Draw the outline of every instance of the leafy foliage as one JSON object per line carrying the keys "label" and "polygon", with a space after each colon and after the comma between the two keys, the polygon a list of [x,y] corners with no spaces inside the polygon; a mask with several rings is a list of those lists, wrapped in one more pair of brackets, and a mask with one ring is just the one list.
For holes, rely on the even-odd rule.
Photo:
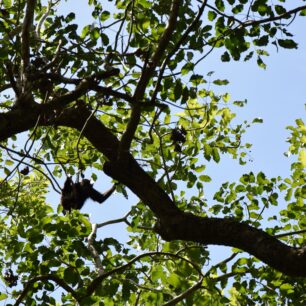
{"label": "leafy foliage", "polygon": [[[2,278],[0,299],[9,303],[32,305],[74,305],[77,301],[81,305],[222,305],[284,304],[301,305],[306,302],[305,279],[289,276],[261,263],[258,259],[235,248],[226,260],[211,265],[209,248],[195,239],[161,239],[157,225],[167,218],[166,197],[181,211],[203,217],[231,218],[241,224],[249,224],[255,232],[263,220],[267,221],[265,232],[296,248],[304,246],[306,224],[305,208],[306,188],[306,127],[302,119],[296,119],[296,126],[290,126],[289,153],[298,156],[292,167],[292,175],[287,178],[269,178],[262,172],[244,174],[237,183],[226,182],[215,192],[213,205],[205,199],[205,187],[212,179],[206,172],[207,162],[218,163],[225,155],[245,165],[251,144],[242,141],[246,130],[261,119],[241,123],[236,120],[235,108],[243,107],[247,101],[232,101],[229,92],[218,93],[218,86],[226,86],[230,81],[215,77],[213,72],[203,72],[199,65],[215,49],[221,49],[220,60],[224,62],[255,59],[259,67],[265,68],[264,57],[269,55],[267,47],[294,49],[298,47],[287,27],[297,15],[305,16],[306,5],[289,10],[285,0],[276,4],[266,0],[167,1],[133,0],[108,1],[88,0],[92,18],[85,26],[73,13],[63,14],[61,1],[7,1],[0,3],[0,89],[1,93],[0,108],[0,182],[1,228],[0,251]],[[103,170],[118,182],[117,191],[127,197],[126,185],[140,198],[123,218],[100,224],[91,224],[89,216],[78,211],[62,216],[62,208],[49,204],[46,197],[50,191],[61,193],[59,181],[66,176],[90,175],[95,182]],[[138,167],[130,168],[128,177],[123,175],[128,160],[133,167],[135,159],[157,189],[145,191],[147,197],[156,196],[162,207],[164,215],[140,193]],[[95,236],[103,226],[120,222],[126,225],[129,236],[129,242]],[[266,217],[265,212],[285,202],[287,206]],[[118,163],[123,172],[118,174],[106,165]],[[233,236],[228,245],[236,246]],[[211,244],[223,244],[210,238]],[[174,225],[180,221],[173,216]],[[282,235],[293,231],[295,235]]]}

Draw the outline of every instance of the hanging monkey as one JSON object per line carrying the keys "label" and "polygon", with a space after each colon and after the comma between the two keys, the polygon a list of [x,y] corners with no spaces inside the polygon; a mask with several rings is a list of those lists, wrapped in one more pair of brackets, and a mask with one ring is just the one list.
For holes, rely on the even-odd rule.
{"label": "hanging monkey", "polygon": [[80,182],[73,183],[71,177],[67,177],[67,178],[62,189],[61,200],[61,205],[63,206],[63,210],[64,214],[71,211],[71,209],[81,209],[85,203],[88,198],[99,203],[102,203],[110,197],[115,190],[117,184],[115,184],[108,190],[103,194],[93,188],[93,186],[88,179],[84,179]]}

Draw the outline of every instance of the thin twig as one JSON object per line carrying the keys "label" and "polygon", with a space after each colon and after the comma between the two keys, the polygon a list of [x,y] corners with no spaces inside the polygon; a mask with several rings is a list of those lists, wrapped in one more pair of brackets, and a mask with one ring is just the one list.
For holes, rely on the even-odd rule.
{"label": "thin twig", "polygon": [[255,25],[263,24],[264,23],[276,21],[290,16],[293,14],[295,14],[305,9],[306,9],[306,5],[304,5],[288,11],[282,14],[275,16],[262,19],[258,20],[248,21],[244,22],[242,26],[240,27],[247,27]]}
{"label": "thin twig", "polygon": [[27,294],[31,289],[36,282],[42,281],[45,283],[48,281],[53,281],[58,285],[68,292],[78,301],[78,297],[76,293],[64,280],[59,277],[55,275],[49,275],[41,275],[31,278],[26,284],[24,288],[16,301],[14,305],[16,306],[20,305]]}
{"label": "thin twig", "polygon": [[201,270],[196,264],[189,260],[181,256],[172,253],[166,252],[148,252],[134,257],[134,258],[125,264],[122,265],[110,271],[104,273],[103,275],[99,276],[91,282],[86,291],[84,298],[91,295],[95,290],[98,285],[106,278],[116,273],[120,273],[125,270],[136,262],[145,257],[160,256],[166,256],[182,260],[186,262],[190,265],[198,272],[200,276],[203,276]]}
{"label": "thin twig", "polygon": [[79,169],[80,167],[82,171],[83,170],[85,169],[82,169],[82,163],[80,153],[79,146],[81,138],[86,127],[89,121],[94,115],[97,111],[100,106],[98,102],[97,105],[94,111],[92,111],[86,120],[79,134],[79,135],[76,146],[77,153],[79,165]]}
{"label": "thin twig", "polygon": [[124,217],[120,218],[107,221],[103,223],[97,224],[97,228],[101,228],[108,225],[113,224],[124,222],[128,224],[126,225],[130,225],[130,224],[127,219],[128,217],[131,213],[131,211],[129,211]]}
{"label": "thin twig", "polygon": [[283,237],[290,236],[298,234],[306,233],[306,230],[298,230],[300,231],[296,231],[280,234],[274,235],[274,237],[278,238]]}
{"label": "thin twig", "polygon": [[168,306],[177,305],[177,303],[178,303],[189,296],[190,295],[195,291],[200,288],[201,288],[202,283],[204,278],[205,277],[201,276],[197,283],[196,283],[191,287],[186,290],[171,300],[164,304],[162,305],[164,306]]}
{"label": "thin twig", "polygon": [[[40,173],[44,176],[46,177],[46,178],[50,183],[54,191],[58,193],[58,194],[62,193],[60,191],[61,189],[59,185],[55,179],[54,178],[52,173],[46,165],[44,165],[47,169],[47,170],[53,179],[53,180],[43,171],[37,167],[32,165],[33,164],[28,163],[23,160],[20,160],[11,156],[9,147],[4,149],[7,150],[7,154],[9,155],[11,159],[17,162],[18,162],[19,166],[22,162],[23,165],[30,167],[34,169]],[[54,184],[55,181],[56,184],[59,189],[58,190]],[[3,147],[1,144],[0,147],[4,148]],[[54,180],[54,182],[52,181]]]}
{"label": "thin twig", "polygon": [[53,6],[57,5],[60,1],[61,0],[56,0],[53,4],[52,0],[49,0],[48,3],[47,9],[45,13],[42,16],[38,22],[38,23],[35,30],[36,35],[39,40],[41,37],[41,28],[46,19],[49,15]]}

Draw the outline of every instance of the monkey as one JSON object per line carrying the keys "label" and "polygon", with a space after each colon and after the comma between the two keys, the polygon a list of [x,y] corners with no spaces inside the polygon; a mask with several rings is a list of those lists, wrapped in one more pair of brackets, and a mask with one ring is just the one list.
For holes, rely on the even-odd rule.
{"label": "monkey", "polygon": [[25,176],[29,174],[30,170],[28,166],[25,167],[21,170],[20,171],[21,174]]}
{"label": "monkey", "polygon": [[179,127],[181,128],[176,127],[171,131],[171,135],[170,139],[172,140],[174,147],[174,151],[177,152],[181,152],[182,148],[181,149],[181,144],[183,144],[186,140],[187,131],[186,131],[184,127]]}
{"label": "monkey", "polygon": [[18,280],[18,276],[13,273],[12,269],[8,269],[5,271],[5,275],[4,273],[3,278],[7,284],[10,288],[17,285]]}
{"label": "monkey", "polygon": [[115,184],[108,190],[103,194],[93,188],[93,186],[88,179],[84,179],[80,182],[73,183],[71,177],[67,177],[67,178],[62,189],[61,198],[61,204],[63,208],[63,213],[71,212],[72,209],[76,209],[80,210],[84,205],[87,199],[89,198],[98,203],[102,203],[110,197],[115,190],[117,184]]}

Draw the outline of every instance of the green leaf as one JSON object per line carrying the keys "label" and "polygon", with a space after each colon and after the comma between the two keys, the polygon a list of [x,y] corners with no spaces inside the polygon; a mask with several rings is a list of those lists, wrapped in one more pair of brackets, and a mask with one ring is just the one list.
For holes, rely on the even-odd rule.
{"label": "green leaf", "polygon": [[269,35],[266,35],[262,36],[258,39],[256,39],[254,40],[254,44],[257,46],[267,46],[269,42]]}
{"label": "green leaf", "polygon": [[8,159],[8,160],[5,161],[5,165],[10,166],[14,165],[14,162],[13,161]]}
{"label": "green leaf", "polygon": [[222,98],[224,102],[228,102],[230,99],[230,95],[231,94],[227,93],[223,95],[222,94]]}
{"label": "green leaf", "polygon": [[223,62],[229,62],[230,60],[230,56],[228,52],[226,51],[222,54],[221,59]]}
{"label": "green leaf", "polygon": [[0,295],[0,301],[3,300],[7,299],[8,297],[6,294],[1,292]]}
{"label": "green leaf", "polygon": [[301,164],[303,168],[306,168],[306,150],[304,149],[300,151],[298,159]]}
{"label": "green leaf", "polygon": [[2,2],[4,6],[4,7],[8,9],[9,8],[11,8],[12,4],[12,0],[3,0]]}
{"label": "green leaf", "polygon": [[209,161],[211,158],[212,153],[212,149],[211,146],[207,145],[209,144],[204,144],[204,155],[205,159]]}
{"label": "green leaf", "polygon": [[170,274],[170,275],[167,280],[168,280],[169,284],[173,286],[174,287],[179,287],[181,282],[180,279],[180,278],[177,274],[174,273]]}
{"label": "green leaf", "polygon": [[91,30],[90,33],[91,37],[96,40],[100,37],[100,34],[99,29],[95,28]]}
{"label": "green leaf", "polygon": [[151,274],[152,280],[155,281],[159,280],[159,279],[163,278],[164,273],[161,266],[155,266],[152,271]]}
{"label": "green leaf", "polygon": [[229,84],[229,81],[225,79],[224,80],[216,79],[218,80],[214,80],[213,83],[213,84],[218,85],[225,85]]}
{"label": "green leaf", "polygon": [[73,285],[73,286],[77,284],[79,280],[79,275],[76,269],[72,267],[69,267],[65,269],[64,274],[64,280],[68,283]]}
{"label": "green leaf", "polygon": [[152,5],[153,4],[149,1],[145,0],[138,0],[138,3],[142,5],[144,7],[142,8],[150,9]]}
{"label": "green leaf", "polygon": [[266,64],[265,64],[260,56],[258,56],[257,61],[258,66],[264,69],[266,69]]}
{"label": "green leaf", "polygon": [[208,20],[211,21],[212,21],[216,18],[217,14],[213,11],[208,11]]}
{"label": "green leaf", "polygon": [[200,177],[199,175],[199,179],[204,182],[211,182],[211,178],[209,176],[205,175],[201,175]]}
{"label": "green leaf", "polygon": [[280,46],[287,49],[297,49],[298,47],[297,43],[294,41],[290,39],[278,39],[277,41]]}
{"label": "green leaf", "polygon": [[178,80],[175,84],[174,91],[174,96],[175,100],[179,100],[181,98],[182,94],[182,83],[179,81]]}
{"label": "green leaf", "polygon": [[110,17],[110,12],[108,11],[103,11],[100,15],[100,20],[103,22],[109,19]]}
{"label": "green leaf", "polygon": [[196,166],[195,171],[199,173],[204,171],[206,167],[203,165],[204,166],[197,167]]}
{"label": "green leaf", "polygon": [[214,160],[214,161],[218,163],[220,160],[219,149],[214,147],[212,151],[212,156]]}
{"label": "green leaf", "polygon": [[8,57],[8,53],[6,48],[0,48],[0,60],[6,60]]}
{"label": "green leaf", "polygon": [[300,11],[300,16],[306,16],[306,9],[304,9]]}
{"label": "green leaf", "polygon": [[190,72],[192,72],[194,68],[194,64],[190,62],[187,63],[182,67],[181,72],[182,76],[183,76],[189,73]]}
{"label": "green leaf", "polygon": [[277,14],[280,15],[285,14],[287,12],[285,8],[283,6],[279,5],[275,5],[274,7]]}
{"label": "green leaf", "polygon": [[222,12],[224,12],[225,8],[225,6],[223,0],[215,0],[216,7]]}
{"label": "green leaf", "polygon": [[90,25],[88,25],[84,27],[80,36],[81,39],[83,39],[89,34],[90,30]]}
{"label": "green leaf", "polygon": [[236,5],[232,10],[233,15],[234,14],[238,14],[242,12],[244,8],[245,7],[241,4]]}
{"label": "green leaf", "polygon": [[301,119],[296,119],[295,121],[298,126],[300,127],[304,127],[305,125],[303,120]]}
{"label": "green leaf", "polygon": [[252,122],[253,123],[263,123],[263,119],[261,118],[254,118]]}
{"label": "green leaf", "polygon": [[268,11],[268,6],[264,4],[260,4],[262,5],[258,5],[257,9],[258,13],[262,16],[266,15]]}

